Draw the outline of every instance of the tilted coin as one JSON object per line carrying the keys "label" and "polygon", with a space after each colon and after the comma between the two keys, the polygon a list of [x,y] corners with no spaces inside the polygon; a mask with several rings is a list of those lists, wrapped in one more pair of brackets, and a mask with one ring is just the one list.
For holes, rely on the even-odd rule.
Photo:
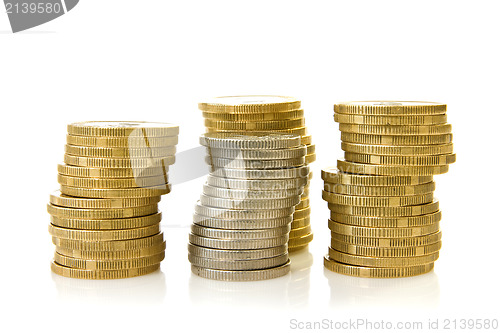
{"label": "tilted coin", "polygon": [[432,176],[386,176],[358,174],[351,174],[339,171],[336,167],[329,167],[322,170],[322,179],[326,182],[349,185],[366,186],[406,186],[423,184],[431,182],[433,180]]}
{"label": "tilted coin", "polygon": [[[389,248],[412,247],[417,247],[436,243],[440,241],[442,235],[440,231],[428,235],[402,238],[384,238],[364,237],[340,234],[331,232],[332,248],[335,242],[340,242],[347,243],[351,245],[364,246],[368,247]],[[340,252],[346,252],[345,250]]]}
{"label": "tilted coin", "polygon": [[408,136],[413,135],[431,135],[450,134],[452,130],[451,124],[445,124],[422,126],[404,126],[382,125],[373,125],[351,124],[339,124],[339,131],[344,132],[361,134],[382,135],[404,135]]}
{"label": "tilted coin", "polygon": [[394,278],[415,276],[429,272],[434,268],[434,263],[432,263],[421,265],[405,267],[364,267],[346,264],[338,262],[325,255],[324,262],[324,266],[331,271],[338,273],[357,277],[374,278]]}
{"label": "tilted coin", "polygon": [[447,144],[452,143],[453,134],[425,135],[376,135],[341,132],[341,140],[347,142],[352,143],[376,145],[405,146],[437,145]]}
{"label": "tilted coin", "polygon": [[273,179],[257,180],[235,179],[216,177],[209,175],[207,178],[206,183],[211,186],[226,188],[244,189],[263,190],[263,191],[268,190],[295,188],[303,187],[307,183],[307,179],[302,178],[296,179]]}
{"label": "tilted coin", "polygon": [[208,258],[188,254],[188,259],[191,264],[198,267],[221,270],[240,271],[247,271],[263,269],[267,269],[282,265],[288,262],[288,253],[282,255],[274,257],[268,258],[254,259],[248,260],[224,260]]}
{"label": "tilted coin", "polygon": [[224,249],[232,250],[245,249],[254,249],[269,248],[284,245],[288,242],[288,235],[281,236],[272,238],[258,239],[221,239],[204,237],[196,235],[189,233],[189,239],[190,243],[200,246],[209,248]]}
{"label": "tilted coin", "polygon": [[205,133],[200,138],[200,144],[207,147],[223,149],[281,149],[297,147],[301,145],[301,136],[289,134],[267,133],[237,134],[218,132],[216,133]]}
{"label": "tilted coin", "polygon": [[432,202],[432,203],[414,206],[396,207],[372,207],[352,206],[333,204],[328,203],[328,208],[333,212],[341,214],[345,214],[372,217],[402,217],[415,216],[429,214],[439,211],[439,202],[437,201]]}
{"label": "tilted coin", "polygon": [[212,228],[224,229],[239,230],[243,230],[264,229],[273,228],[285,226],[291,224],[293,219],[291,215],[277,218],[251,219],[213,218],[197,214],[193,214],[193,223],[202,226]]}
{"label": "tilted coin", "polygon": [[65,147],[65,152],[69,155],[92,157],[115,158],[135,158],[160,157],[174,155],[176,151],[175,146],[165,147],[155,147],[133,148],[118,148],[96,147],[90,147],[70,145],[66,144]]}
{"label": "tilted coin", "polygon": [[409,206],[420,205],[430,203],[433,201],[433,193],[405,196],[361,196],[347,195],[322,191],[322,199],[333,204],[358,206],[375,207],[386,207]]}
{"label": "tilted coin", "polygon": [[336,261],[352,265],[372,267],[396,267],[415,266],[429,264],[435,262],[439,257],[439,253],[437,252],[431,254],[419,256],[411,257],[396,257],[392,258],[384,257],[367,257],[348,254],[337,251],[329,247],[329,252],[328,254],[330,258]]}
{"label": "tilted coin", "polygon": [[146,257],[150,256],[164,252],[167,243],[163,242],[156,245],[146,247],[133,250],[115,251],[84,251],[80,250],[68,249],[60,247],[56,247],[56,252],[69,257],[77,258],[81,259],[102,260],[113,260],[126,259]]}
{"label": "tilted coin", "polygon": [[353,102],[338,103],[334,105],[334,112],[341,114],[372,115],[399,115],[403,116],[410,115],[438,115],[446,113],[446,104],[431,102],[399,101],[357,101]]}
{"label": "tilted coin", "polygon": [[373,155],[345,152],[344,156],[346,161],[368,164],[387,165],[416,166],[438,166],[450,164],[456,162],[456,155],[452,154],[428,156],[400,156],[378,155]]}
{"label": "tilted coin", "polygon": [[58,174],[58,183],[62,185],[81,188],[100,189],[117,189],[128,188],[151,187],[168,184],[168,177],[160,176],[156,177],[134,178],[88,178],[67,176]]}
{"label": "tilted coin", "polygon": [[161,220],[162,214],[160,212],[150,215],[130,218],[108,219],[86,219],[64,218],[53,216],[50,217],[51,224],[63,228],[83,230],[114,230],[140,228],[150,226],[159,223]]}
{"label": "tilted coin", "polygon": [[100,271],[105,270],[118,270],[131,269],[143,267],[147,267],[158,264],[163,260],[165,256],[164,252],[161,252],[152,256],[126,259],[106,260],[83,259],[68,257],[60,254],[56,252],[54,256],[54,262],[60,265],[67,267],[85,270],[96,270]]}
{"label": "tilted coin", "polygon": [[123,208],[97,209],[89,209],[71,208],[55,206],[48,203],[47,208],[48,213],[57,217],[79,219],[109,219],[126,218],[142,216],[153,214],[158,212],[157,204],[150,205],[146,206]]}
{"label": "tilted coin", "polygon": [[147,167],[141,168],[95,168],[74,166],[62,164],[58,164],[58,173],[64,175],[75,177],[100,178],[133,178],[138,179],[150,177],[156,177],[161,176],[166,177],[168,170],[168,166]]}
{"label": "tilted coin", "polygon": [[285,236],[290,232],[290,225],[286,225],[284,226],[267,229],[239,230],[230,230],[211,228],[202,226],[195,224],[191,224],[191,230],[192,234],[197,235],[203,237],[212,238],[231,239],[235,240],[242,239],[242,240],[249,239],[256,239],[273,238]]}
{"label": "tilted coin", "polygon": [[200,203],[206,206],[222,208],[241,209],[246,209],[267,210],[272,209],[292,207],[297,205],[300,201],[300,197],[298,196],[280,199],[275,199],[271,200],[267,199],[230,199],[213,197],[202,194],[200,197]]}
{"label": "tilted coin", "polygon": [[292,97],[282,96],[254,95],[249,95],[247,96],[229,96],[217,97],[198,104],[199,109],[206,112],[227,113],[250,113],[277,112],[295,110],[300,108],[300,101]]}
{"label": "tilted coin", "polygon": [[226,281],[251,281],[264,280],[269,279],[276,278],[287,275],[290,271],[290,261],[289,261],[283,265],[272,268],[266,269],[257,270],[239,271],[221,270],[217,270],[206,268],[200,267],[193,265],[191,267],[193,274],[197,275],[201,277],[210,279]]}
{"label": "tilted coin", "polygon": [[354,153],[376,155],[413,156],[443,155],[454,153],[453,152],[453,143],[437,145],[409,146],[400,146],[378,145],[371,145],[352,143],[346,142],[342,142],[341,146],[343,151]]}
{"label": "tilted coin", "polygon": [[93,147],[116,148],[136,148],[159,147],[166,147],[173,146],[178,144],[178,136],[147,137],[145,132],[144,135],[135,137],[133,136],[111,137],[81,136],[67,135],[67,144],[76,146]]}
{"label": "tilted coin", "polygon": [[428,125],[443,124],[447,122],[447,118],[446,114],[432,115],[392,115],[388,116],[384,115],[359,115],[334,113],[334,121],[341,123],[376,125]]}
{"label": "tilted coin", "polygon": [[134,250],[152,246],[163,243],[163,233],[159,233],[159,234],[147,237],[130,240],[109,241],[103,242],[93,242],[74,240],[52,237],[52,241],[56,246],[68,249],[84,251],[119,251]]}
{"label": "tilted coin", "polygon": [[170,184],[166,184],[162,186],[152,187],[137,188],[117,189],[106,189],[84,188],[74,187],[63,185],[61,185],[60,190],[64,195],[72,196],[76,197],[97,198],[128,198],[155,197],[170,193]]}
{"label": "tilted coin", "polygon": [[245,250],[229,250],[213,249],[199,246],[192,244],[188,244],[188,252],[195,256],[221,260],[252,260],[264,258],[269,258],[283,255],[287,253],[287,246],[283,245],[275,247],[261,249]]}
{"label": "tilted coin", "polygon": [[78,136],[102,136],[106,137],[123,136],[130,136],[139,137],[144,136],[148,137],[177,136],[179,133],[179,127],[175,125],[167,123],[137,122],[95,121],[97,122],[85,122],[73,123],[68,125],[68,134]]}
{"label": "tilted coin", "polygon": [[408,196],[431,193],[435,190],[435,183],[433,182],[418,185],[398,186],[369,186],[347,185],[336,183],[332,183],[324,182],[324,191],[340,194],[360,196],[387,196],[385,197],[394,196]]}
{"label": "tilted coin", "polygon": [[303,118],[304,116],[304,109],[297,109],[295,110],[279,112],[245,113],[233,113],[211,112],[202,112],[204,118],[213,120],[234,121],[264,121],[283,120]]}
{"label": "tilted coin", "polygon": [[50,235],[59,238],[87,241],[110,241],[119,240],[136,239],[151,236],[159,233],[161,229],[159,222],[158,224],[140,228],[127,229],[121,230],[79,230],[63,228],[50,224],[49,227],[49,231]]}
{"label": "tilted coin", "polygon": [[435,212],[423,215],[403,217],[392,217],[384,216],[380,217],[366,216],[359,216],[343,214],[332,211],[330,214],[330,219],[339,223],[357,226],[374,227],[387,227],[391,228],[400,227],[412,227],[423,226],[433,224],[441,220],[441,211],[437,210]]}
{"label": "tilted coin", "polygon": [[340,252],[359,256],[372,257],[386,257],[390,258],[401,257],[413,257],[427,255],[438,252],[441,248],[441,242],[419,246],[396,247],[398,248],[390,247],[371,247],[356,245],[338,241],[332,241],[331,248]]}
{"label": "tilted coin", "polygon": [[109,169],[118,168],[150,168],[148,167],[159,168],[165,166],[174,164],[175,160],[175,156],[168,156],[152,158],[151,157],[141,158],[109,158],[87,157],[83,157],[65,154],[64,157],[64,163],[75,166],[98,168],[111,168]]}
{"label": "tilted coin", "polygon": [[377,227],[379,228],[354,226],[348,225],[344,225],[329,219],[328,226],[333,233],[362,237],[385,238],[401,238],[421,236],[431,234],[439,231],[439,222],[427,226],[394,228],[387,228]]}
{"label": "tilted coin", "polygon": [[294,207],[288,208],[277,209],[271,210],[241,210],[221,208],[209,207],[197,203],[195,207],[195,212],[197,214],[209,217],[218,218],[239,219],[243,220],[252,219],[271,219],[284,217],[292,215],[294,211]]}
{"label": "tilted coin", "polygon": [[395,165],[378,165],[364,164],[345,161],[338,160],[337,165],[338,169],[346,173],[358,173],[368,175],[392,175],[401,176],[405,175],[416,176],[429,176],[446,173],[449,169],[448,165],[432,166],[417,166]]}
{"label": "tilted coin", "polygon": [[64,195],[59,191],[55,191],[50,196],[50,203],[56,206],[90,209],[119,208],[124,208],[145,206],[158,203],[162,199],[158,196],[154,197],[134,198],[123,198],[107,199],[85,198],[75,197]]}
{"label": "tilted coin", "polygon": [[242,179],[272,179],[295,178],[306,178],[310,174],[309,167],[305,166],[290,168],[280,169],[273,169],[269,170],[263,169],[243,169],[221,168],[213,168],[210,170],[210,174],[217,177],[229,178]]}
{"label": "tilted coin", "polygon": [[215,187],[204,183],[203,190],[203,194],[214,197],[239,200],[248,199],[277,199],[293,197],[299,195],[303,192],[300,188],[294,188],[273,190],[269,191],[241,189],[234,189]]}
{"label": "tilted coin", "polygon": [[84,270],[78,269],[62,266],[52,261],[51,270],[56,274],[66,277],[76,278],[83,279],[112,279],[127,278],[149,274],[156,271],[160,268],[160,264],[156,264],[151,266],[131,269],[117,270],[107,270],[103,271],[93,270]]}
{"label": "tilted coin", "polygon": [[306,155],[306,146],[302,145],[300,146],[291,148],[283,149],[234,149],[222,148],[224,149],[216,148],[207,148],[207,155],[213,157],[226,158],[230,159],[259,160],[266,160],[287,159],[298,158],[302,157]]}
{"label": "tilted coin", "polygon": [[210,166],[218,168],[225,168],[248,169],[274,169],[291,168],[300,167],[305,165],[305,157],[295,158],[291,159],[273,160],[252,160],[230,159],[207,156],[205,159],[206,163]]}

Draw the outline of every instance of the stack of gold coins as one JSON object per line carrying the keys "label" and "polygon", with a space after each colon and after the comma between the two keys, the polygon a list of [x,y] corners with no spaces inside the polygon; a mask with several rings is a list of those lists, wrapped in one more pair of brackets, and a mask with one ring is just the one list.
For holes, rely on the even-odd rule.
{"label": "stack of gold coins", "polygon": [[88,279],[110,279],[131,277],[147,274],[158,270],[164,257],[165,244],[160,227],[161,215],[157,205],[162,195],[170,192],[167,175],[169,165],[173,164],[175,159],[175,146],[178,140],[178,127],[170,124],[162,123],[128,122],[83,122],[68,125],[67,144],[65,148],[64,164],[58,165],[58,181],[61,189],[51,194],[48,209],[51,219],[49,229],[56,251],[51,267],[56,274],[69,277]]}
{"label": "stack of gold coins", "polygon": [[[199,107],[203,112],[207,132],[218,132],[248,134],[262,132],[291,133],[301,136],[301,143],[306,146],[307,152],[305,160],[307,164],[314,162],[316,158],[314,145],[305,125],[304,111],[301,107],[301,102],[295,98],[279,96],[227,96],[215,98],[207,102],[200,103]],[[295,208],[294,219],[291,228],[290,238],[288,244],[290,252],[306,248],[313,238],[310,222],[309,185],[305,186],[300,203]],[[313,177],[311,171],[308,179]]]}
{"label": "stack of gold coins", "polygon": [[328,255],[324,261],[324,266],[335,272],[362,277],[400,277],[416,275],[432,271],[441,247],[441,233],[439,225],[441,218],[438,201],[434,199],[433,193],[435,186],[433,175],[448,172],[448,164],[455,162],[456,157],[453,151],[451,125],[447,123],[446,104],[425,102],[349,102],[335,105],[335,121],[340,123],[342,148],[345,152],[344,160],[337,163],[337,170],[329,167],[321,172],[324,183],[323,199],[327,201],[331,214],[329,222],[332,237]]}
{"label": "stack of gold coins", "polygon": [[207,148],[207,161],[210,171],[200,199],[195,208],[188,249],[193,273],[202,277],[220,280],[238,281],[261,280],[279,277],[288,273],[290,269],[287,245],[295,206],[300,202],[300,196],[307,181],[308,169],[305,165],[306,147],[300,144],[300,136],[285,134],[253,135],[242,135],[227,133],[207,133],[200,138],[201,144]]}

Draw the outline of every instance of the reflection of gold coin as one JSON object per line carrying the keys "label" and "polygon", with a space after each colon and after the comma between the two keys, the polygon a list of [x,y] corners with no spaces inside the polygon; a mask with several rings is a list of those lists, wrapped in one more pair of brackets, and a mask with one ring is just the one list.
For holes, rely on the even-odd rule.
{"label": "reflection of gold coin", "polygon": [[53,262],[51,266],[52,271],[57,274],[66,277],[76,278],[83,279],[113,279],[126,278],[144,275],[154,272],[160,268],[160,264],[156,264],[151,266],[131,269],[98,271],[96,270],[84,270],[66,267]]}

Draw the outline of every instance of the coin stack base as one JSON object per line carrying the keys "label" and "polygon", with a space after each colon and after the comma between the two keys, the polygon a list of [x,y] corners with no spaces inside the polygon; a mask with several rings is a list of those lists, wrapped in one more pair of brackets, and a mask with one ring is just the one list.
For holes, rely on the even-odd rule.
{"label": "coin stack base", "polygon": [[334,105],[334,120],[339,122],[345,161],[338,161],[337,168],[328,168],[321,171],[324,182],[323,198],[327,203],[331,212],[328,226],[331,232],[331,244],[327,255],[324,259],[324,266],[331,271],[352,276],[380,278],[390,278],[412,276],[426,273],[432,270],[441,248],[441,234],[440,227],[441,213],[438,202],[433,195],[435,188],[433,176],[447,172],[449,164],[455,162],[450,125],[446,123],[446,104],[419,102],[353,102]]}
{"label": "coin stack base", "polygon": [[51,194],[47,212],[52,216],[49,231],[56,249],[51,268],[54,273],[67,277],[86,279],[114,279],[134,277],[151,273],[159,269],[161,261],[165,258],[165,244],[160,224],[162,216],[158,209],[161,194],[170,193],[166,166],[173,163],[177,141],[178,126],[162,123],[122,122],[87,122],[70,124],[68,128],[67,144],[65,148],[64,164],[58,166],[60,190]]}

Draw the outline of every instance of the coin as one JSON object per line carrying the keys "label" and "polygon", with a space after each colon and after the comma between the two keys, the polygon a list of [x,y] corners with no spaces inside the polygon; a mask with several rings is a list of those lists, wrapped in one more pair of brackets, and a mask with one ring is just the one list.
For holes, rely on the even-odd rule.
{"label": "coin", "polygon": [[239,271],[221,270],[217,270],[195,266],[196,265],[192,265],[192,272],[196,275],[206,278],[210,279],[228,281],[252,281],[269,279],[276,278],[287,275],[290,271],[290,263],[289,261],[283,265],[272,268],[259,270]]}
{"label": "coin", "polygon": [[291,168],[300,167],[305,165],[305,157],[295,158],[291,159],[273,160],[252,160],[230,159],[207,156],[205,159],[206,163],[210,166],[218,168],[225,168],[248,169],[274,169]]}
{"label": "coin", "polygon": [[354,153],[376,155],[385,155],[406,156],[421,155],[425,156],[430,155],[444,155],[453,153],[453,143],[437,145],[417,146],[399,146],[377,145],[358,144],[356,143],[342,142],[341,146],[344,151]]}
{"label": "coin", "polygon": [[200,203],[206,206],[222,208],[241,209],[247,209],[264,210],[284,208],[296,206],[300,202],[300,197],[296,196],[287,198],[270,200],[266,199],[233,199],[219,198],[208,196],[202,194],[200,197]]}
{"label": "coin", "polygon": [[238,230],[230,230],[211,228],[194,224],[190,226],[192,234],[203,237],[212,238],[230,239],[237,240],[272,238],[280,237],[288,235],[290,231],[290,225],[266,229]]}
{"label": "coin", "polygon": [[332,211],[336,213],[354,215],[369,217],[408,217],[429,214],[439,211],[439,202],[434,200],[434,202],[426,204],[414,206],[394,207],[373,207],[351,206],[332,204],[328,203],[328,208]]}
{"label": "coin", "polygon": [[311,226],[309,225],[306,226],[292,229],[289,234],[289,238],[292,239],[300,238],[305,236],[311,233],[312,231]]}
{"label": "coin", "polygon": [[160,264],[156,264],[151,266],[130,269],[116,270],[96,271],[98,270],[84,270],[78,269],[62,266],[52,261],[51,267],[52,271],[57,274],[66,277],[76,278],[83,279],[113,279],[126,278],[144,275],[149,274],[156,271],[160,268]]}
{"label": "coin", "polygon": [[[252,134],[261,133],[264,131],[260,129],[223,129],[216,127],[208,127],[207,125],[206,130],[208,133],[215,132],[221,133],[242,134]],[[292,128],[274,129],[270,130],[270,129],[265,130],[265,132],[272,132],[277,134],[279,133],[288,134],[292,134],[302,136],[307,136],[307,127],[298,127],[296,128]],[[301,143],[306,144],[305,141]]]}
{"label": "coin", "polygon": [[167,123],[135,122],[118,122],[98,121],[96,122],[87,122],[73,123],[68,125],[68,134],[78,136],[102,136],[106,137],[125,136],[146,136],[150,137],[173,136],[177,136],[179,133],[179,127],[175,125]]}
{"label": "coin", "polygon": [[421,236],[431,234],[439,231],[439,222],[425,226],[411,227],[390,228],[376,227],[378,228],[346,225],[341,224],[335,221],[329,220],[328,225],[329,228],[332,232],[340,234],[362,237],[385,238],[400,238]]}
{"label": "coin", "polygon": [[372,257],[384,257],[388,258],[403,257],[414,257],[432,254],[438,252],[441,248],[441,242],[438,242],[431,244],[419,246],[413,246],[392,248],[382,247],[371,247],[356,245],[338,241],[332,241],[331,248],[340,252],[359,256]]}
{"label": "coin", "polygon": [[289,248],[291,248],[303,246],[309,244],[313,239],[313,234],[311,233],[304,236],[297,238],[293,238],[289,240],[288,244]]}
{"label": "coin", "polygon": [[324,191],[331,193],[358,196],[372,196],[376,197],[381,196],[390,197],[405,196],[409,196],[432,193],[435,189],[435,183],[433,182],[418,185],[400,186],[369,186],[347,185],[342,184],[325,182],[324,185]]}
{"label": "coin", "polygon": [[451,124],[445,124],[422,126],[404,126],[382,125],[373,125],[351,124],[339,124],[339,128],[341,132],[354,133],[361,134],[384,135],[404,135],[408,136],[413,135],[431,135],[450,134],[452,130]]}
{"label": "coin", "polygon": [[292,216],[288,216],[276,218],[252,219],[239,219],[217,218],[209,217],[197,214],[193,214],[193,223],[204,227],[224,229],[239,230],[266,229],[285,226],[292,223]]}
{"label": "coin", "polygon": [[437,145],[440,145],[452,143],[452,134],[424,135],[377,135],[365,134],[342,132],[341,135],[341,140],[345,142],[363,144],[378,145],[401,146]]}
{"label": "coin", "polygon": [[130,218],[108,219],[86,219],[64,218],[53,216],[50,217],[51,224],[63,228],[83,230],[110,230],[129,229],[146,227],[160,222],[162,216],[160,212],[150,215]]}
{"label": "coin", "polygon": [[256,95],[249,95],[247,96],[226,96],[214,98],[198,104],[199,109],[206,112],[227,113],[252,113],[275,112],[280,112],[300,109],[300,101],[292,97],[280,96]]}
{"label": "coin", "polygon": [[322,179],[328,182],[347,185],[368,186],[403,186],[416,185],[428,183],[433,180],[432,176],[384,176],[360,174],[351,174],[339,171],[334,167],[330,167],[322,170]]}
{"label": "coin", "polygon": [[79,197],[94,198],[128,198],[155,197],[166,194],[170,193],[170,184],[165,184],[164,186],[137,188],[115,189],[106,189],[84,188],[74,187],[63,185],[59,188],[64,195]]}
{"label": "coin", "polygon": [[[422,236],[402,238],[385,238],[363,237],[347,235],[335,233],[331,232],[332,247],[335,242],[343,242],[355,246],[377,247],[382,248],[418,247],[438,243],[441,239],[441,231]],[[345,250],[340,252],[346,252]]]}
{"label": "coin", "polygon": [[249,199],[277,199],[288,198],[300,195],[302,192],[301,188],[291,188],[287,189],[267,190],[265,191],[259,190],[239,189],[215,187],[204,183],[203,190],[203,194],[214,197],[232,199],[238,200]]}
{"label": "coin", "polygon": [[78,230],[63,228],[50,224],[49,227],[49,232],[53,237],[86,241],[112,241],[119,240],[136,239],[151,236],[159,233],[161,229],[159,223],[157,224],[140,228],[127,229],[121,230],[108,230],[104,231],[98,230]]}
{"label": "coin", "polygon": [[97,147],[90,147],[70,145],[65,145],[65,152],[69,155],[92,157],[115,158],[129,158],[160,157],[174,155],[176,150],[175,146],[165,147],[156,147],[134,148],[119,148]]}
{"label": "coin", "polygon": [[71,197],[63,194],[59,191],[55,191],[50,196],[50,203],[56,206],[69,207],[73,208],[94,209],[117,208],[124,208],[145,206],[158,203],[161,197],[128,198],[103,199]]}
{"label": "coin", "polygon": [[243,169],[221,168],[214,168],[210,171],[211,175],[224,178],[247,179],[272,179],[295,178],[303,178],[308,177],[309,172],[309,167],[305,166],[292,168],[282,169],[274,169],[270,170],[262,169],[263,170],[257,169]]}
{"label": "coin", "polygon": [[211,112],[203,112],[202,114],[205,119],[217,120],[228,121],[268,121],[281,120],[296,119],[303,118],[304,114],[304,110],[300,109],[296,109],[296,110],[277,112],[248,113],[233,113]]}
{"label": "coin", "polygon": [[264,258],[269,258],[273,257],[280,256],[287,253],[287,246],[283,245],[275,247],[261,249],[247,250],[228,250],[214,249],[202,247],[192,244],[188,244],[188,252],[195,256],[221,260],[252,260]]}
{"label": "coin", "polygon": [[352,265],[371,267],[396,267],[415,266],[429,264],[435,262],[439,257],[439,253],[437,252],[426,255],[411,257],[367,257],[348,254],[337,251],[329,247],[329,252],[328,254],[330,258],[336,261]]}
{"label": "coin", "polygon": [[79,188],[100,189],[124,189],[128,188],[151,187],[164,185],[168,183],[168,178],[163,176],[140,178],[93,178],[75,177],[63,175],[58,175],[58,184]]}
{"label": "coin", "polygon": [[351,102],[339,103],[334,105],[334,112],[342,114],[371,115],[399,115],[403,116],[410,115],[440,115],[446,113],[446,104],[431,102],[398,101],[362,101],[360,102]]}
{"label": "coin", "polygon": [[347,173],[359,173],[367,175],[404,175],[425,176],[429,176],[446,173],[449,169],[448,165],[432,166],[417,166],[395,165],[371,165],[338,160],[337,165],[338,169]]}
{"label": "coin", "polygon": [[202,205],[199,202],[195,207],[195,211],[197,214],[209,217],[220,218],[239,219],[243,220],[250,219],[271,219],[289,216],[293,214],[294,210],[294,207],[269,210],[241,210],[221,208],[210,207]]}
{"label": "coin", "polygon": [[221,121],[209,119],[205,119],[205,126],[224,130],[250,130],[265,131],[269,131],[286,128],[299,128],[304,126],[305,122],[303,118],[288,120],[264,121]]}
{"label": "coin", "polygon": [[203,257],[197,256],[190,254],[188,255],[188,259],[193,266],[219,270],[242,271],[250,271],[254,270],[267,269],[282,265],[288,262],[288,253],[282,255],[274,257],[268,258],[255,259],[247,260],[222,260]]}
{"label": "coin", "polygon": [[52,238],[54,245],[68,249],[84,251],[121,251],[134,250],[152,246],[163,243],[163,233],[158,233],[160,234],[142,238],[130,240],[109,241],[103,242],[91,242],[53,237]]}
{"label": "coin", "polygon": [[66,165],[58,164],[58,173],[64,175],[75,177],[100,178],[133,178],[137,179],[162,176],[166,177],[168,170],[168,166],[149,167],[129,169],[131,168],[95,168]]}
{"label": "coin", "polygon": [[222,149],[218,148],[207,148],[207,152],[208,156],[215,157],[232,159],[255,160],[264,160],[287,159],[299,158],[306,155],[306,146],[299,146],[294,148],[282,149],[230,149],[226,148]]}
{"label": "coin", "polygon": [[310,225],[310,218],[308,215],[307,217],[301,218],[294,218],[292,223],[291,224],[292,229],[295,229],[307,226],[308,225]]}
{"label": "coin", "polygon": [[369,164],[393,165],[406,166],[440,166],[450,164],[456,162],[456,155],[452,154],[428,156],[399,156],[377,155],[360,154],[356,153],[345,152],[344,156],[346,161]]}
{"label": "coin", "polygon": [[161,167],[174,164],[175,160],[175,156],[166,156],[159,158],[136,158],[132,159],[128,158],[109,158],[87,157],[76,156],[65,154],[64,157],[64,162],[69,165],[96,168],[132,168],[130,169],[139,168],[161,168]]}
{"label": "coin", "polygon": [[120,148],[137,148],[160,147],[166,147],[176,145],[178,142],[178,136],[152,137],[146,137],[147,133],[143,133],[143,135],[135,137],[133,136],[112,137],[102,136],[98,137],[94,136],[81,136],[67,135],[67,140],[66,141],[68,145],[91,147]]}
{"label": "coin", "polygon": [[269,248],[283,245],[287,244],[288,240],[288,235],[281,236],[272,238],[258,239],[222,239],[203,237],[189,233],[189,239],[190,243],[200,246],[209,248],[224,249],[232,250],[247,249],[254,249]]}
{"label": "coin", "polygon": [[377,197],[347,195],[322,191],[322,199],[333,204],[354,206],[377,207],[386,207],[409,206],[419,205],[431,203],[433,200],[433,193],[405,196],[375,196]]}
{"label": "coin", "polygon": [[146,206],[123,208],[99,209],[84,209],[55,206],[48,203],[47,208],[48,213],[58,217],[76,219],[109,219],[126,218],[142,216],[153,214],[158,212],[157,204],[150,205]]}
{"label": "coin", "polygon": [[393,278],[414,276],[430,272],[434,267],[434,263],[407,267],[364,267],[346,264],[338,262],[325,255],[324,262],[324,266],[331,271],[338,273],[352,276],[370,278]]}
{"label": "coin", "polygon": [[305,197],[307,198],[302,198],[300,202],[295,207],[296,210],[299,210],[304,209],[310,206],[310,202],[309,198]]}
{"label": "coin", "polygon": [[401,227],[413,227],[429,225],[441,221],[441,211],[437,210],[435,212],[423,215],[403,217],[390,217],[384,216],[380,217],[366,216],[358,216],[342,214],[332,211],[330,217],[331,220],[344,224],[354,225],[354,226],[377,227],[390,227],[394,228]]}
{"label": "coin", "polygon": [[359,115],[334,113],[334,121],[341,123],[373,125],[428,125],[443,124],[447,122],[447,117],[445,114],[433,115],[407,115],[401,116],[392,115],[388,116],[382,115]]}
{"label": "coin", "polygon": [[216,177],[209,175],[207,178],[207,184],[211,186],[225,188],[245,189],[256,190],[276,190],[294,188],[303,187],[307,183],[307,179],[302,178],[296,179],[267,179],[263,180],[243,179],[235,179]]}
{"label": "coin", "polygon": [[145,257],[124,259],[108,260],[81,259],[64,256],[56,252],[54,256],[54,262],[60,265],[71,268],[86,270],[95,270],[99,271],[108,270],[118,270],[131,269],[143,267],[147,267],[158,264],[163,260],[165,256],[164,252],[159,253],[151,256]]}
{"label": "coin", "polygon": [[68,249],[60,247],[56,247],[56,252],[69,257],[77,258],[81,259],[100,260],[112,260],[127,259],[145,257],[151,256],[157,254],[164,252],[167,243],[163,242],[156,245],[151,246],[137,249],[133,250],[117,251],[88,251],[76,250]]}
{"label": "coin", "polygon": [[301,219],[309,216],[311,212],[311,210],[308,206],[308,208],[300,209],[296,209],[294,213],[293,214],[294,219]]}
{"label": "coin", "polygon": [[216,133],[209,133],[203,134],[200,138],[200,144],[207,147],[223,149],[280,149],[298,147],[301,143],[301,139],[299,135],[268,133],[251,133],[243,134],[223,133],[220,132]]}

